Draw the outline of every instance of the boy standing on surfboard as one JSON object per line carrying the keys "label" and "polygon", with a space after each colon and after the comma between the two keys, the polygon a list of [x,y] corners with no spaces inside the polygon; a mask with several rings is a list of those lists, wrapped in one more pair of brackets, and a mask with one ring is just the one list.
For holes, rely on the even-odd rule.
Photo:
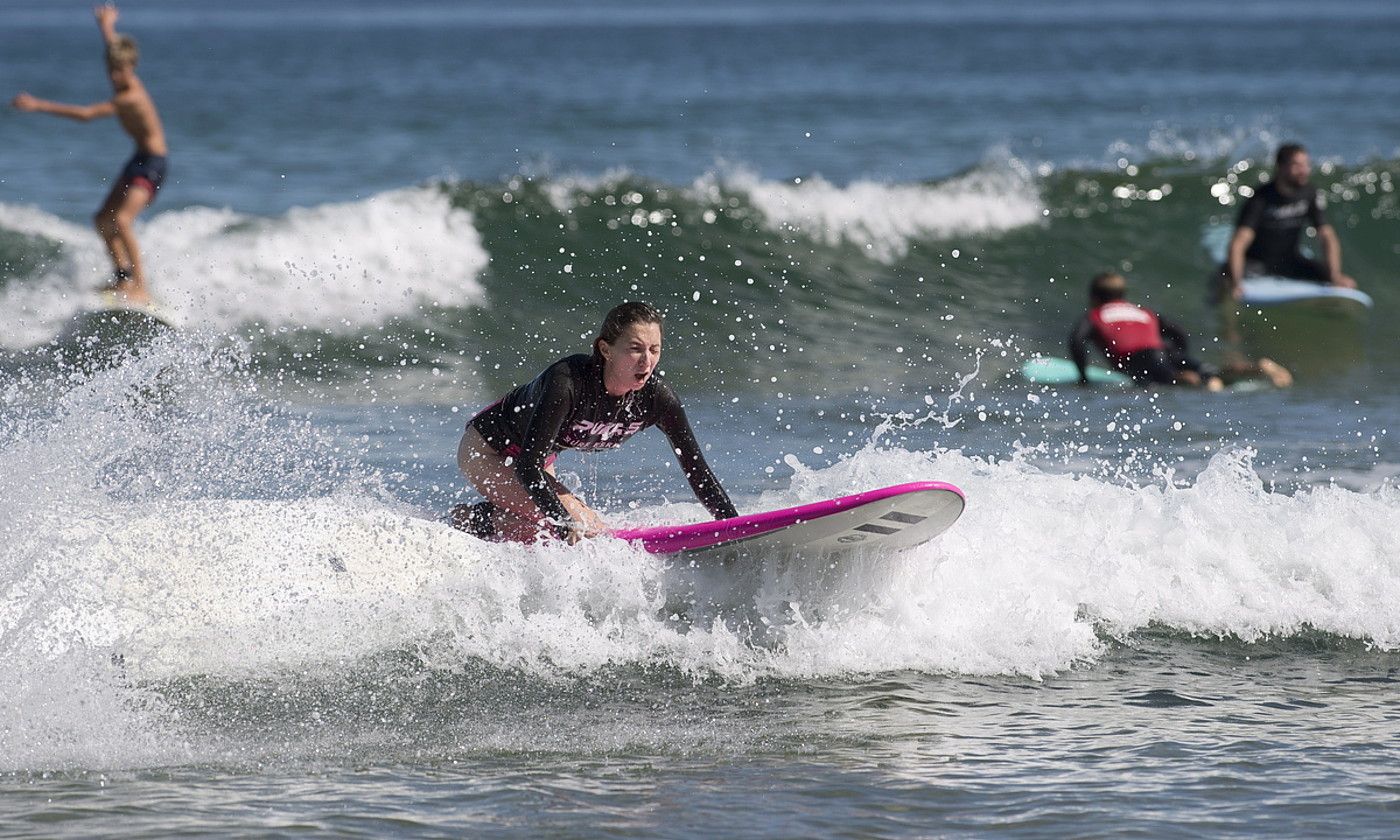
{"label": "boy standing on surfboard", "polygon": [[20,111],[46,113],[86,122],[101,117],[116,116],[122,128],[135,142],[136,150],[113,185],[103,204],[94,217],[95,226],[107,247],[114,266],[114,279],[103,290],[115,291],[132,303],[145,304],[151,301],[133,228],[135,217],[153,201],[165,177],[168,151],[164,132],[153,100],[135,72],[139,53],[135,40],[115,30],[118,12],[114,5],[95,7],[94,13],[104,41],[107,71],[115,94],[111,99],[86,106],[72,105],[43,100],[21,91],[11,103]]}

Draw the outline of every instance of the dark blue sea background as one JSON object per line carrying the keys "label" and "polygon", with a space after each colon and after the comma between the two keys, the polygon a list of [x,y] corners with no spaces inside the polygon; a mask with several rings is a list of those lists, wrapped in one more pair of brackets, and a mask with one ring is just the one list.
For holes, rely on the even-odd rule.
{"label": "dark blue sea background", "polygon": [[[169,134],[170,178],[137,228],[158,303],[178,332],[91,334],[89,314],[111,269],[90,219],[131,150],[117,125],[0,110],[0,549],[0,836],[225,835],[668,837],[1073,836],[1395,836],[1400,806],[1400,446],[1400,352],[1390,320],[1400,306],[1400,7],[1390,2],[634,2],[133,1],[120,9]],[[562,355],[586,350],[604,311],[625,299],[650,299],[668,312],[662,367],[740,511],[753,512],[926,478],[959,484],[969,507],[950,532],[916,550],[815,564],[775,554],[704,574],[609,538],[576,547],[487,545],[438,522],[450,505],[471,498],[453,457],[469,415]],[[1376,301],[1368,317],[1253,318],[1244,350],[1290,366],[1295,388],[1139,391],[1031,385],[1017,371],[1034,355],[1061,356],[1094,272],[1123,271],[1137,299],[1185,324],[1203,358],[1224,357],[1207,291],[1210,240],[1266,178],[1283,141],[1307,143],[1350,272]],[[110,96],[90,6],[65,0],[0,0],[0,91],[88,104]],[[703,517],[658,432],[612,454],[561,457],[560,474],[615,523],[662,523]]]}

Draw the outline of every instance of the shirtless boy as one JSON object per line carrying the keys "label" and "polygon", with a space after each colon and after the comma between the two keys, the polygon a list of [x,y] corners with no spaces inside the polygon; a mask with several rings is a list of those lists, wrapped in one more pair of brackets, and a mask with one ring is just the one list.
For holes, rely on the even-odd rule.
{"label": "shirtless boy", "polygon": [[122,128],[135,142],[136,148],[94,218],[96,228],[107,246],[115,269],[113,280],[103,290],[114,290],[133,303],[150,303],[150,297],[133,228],[135,217],[153,201],[165,177],[168,153],[164,132],[154,103],[135,71],[139,53],[135,40],[115,30],[118,12],[114,5],[95,7],[94,13],[104,41],[107,70],[115,94],[109,100],[84,106],[42,100],[23,92],[14,98],[12,105],[22,111],[47,113],[84,122],[103,117],[116,116]]}

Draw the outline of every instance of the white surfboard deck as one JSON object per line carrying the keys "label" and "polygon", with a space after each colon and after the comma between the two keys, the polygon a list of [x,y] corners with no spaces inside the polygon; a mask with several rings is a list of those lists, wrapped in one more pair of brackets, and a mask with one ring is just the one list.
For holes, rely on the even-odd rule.
{"label": "white surfboard deck", "polygon": [[131,312],[146,316],[168,327],[176,328],[180,326],[178,318],[167,308],[158,301],[152,301],[148,303],[135,303],[113,290],[101,290],[96,293],[98,304],[91,310],[98,313],[105,312]]}
{"label": "white surfboard deck", "polygon": [[615,530],[612,536],[639,544],[651,553],[688,555],[741,550],[748,552],[810,552],[825,553],[869,547],[885,551],[897,551],[916,546],[937,537],[955,523],[966,505],[961,490],[943,482],[925,481],[893,486],[795,507],[708,522]]}
{"label": "white surfboard deck", "polygon": [[1373,307],[1373,299],[1367,294],[1359,290],[1275,276],[1254,276],[1245,278],[1242,282],[1241,304],[1250,307],[1268,307],[1288,304],[1330,302],[1357,306],[1367,310]]}

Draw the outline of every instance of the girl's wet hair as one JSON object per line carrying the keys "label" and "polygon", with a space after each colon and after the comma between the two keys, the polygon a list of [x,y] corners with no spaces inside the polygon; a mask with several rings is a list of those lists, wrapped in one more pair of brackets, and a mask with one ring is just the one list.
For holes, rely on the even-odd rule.
{"label": "girl's wet hair", "polygon": [[665,317],[654,307],[647,302],[626,302],[615,307],[607,313],[600,328],[598,337],[594,340],[594,351],[596,355],[598,341],[604,341],[611,345],[617,341],[623,331],[634,325],[652,323],[662,325]]}

